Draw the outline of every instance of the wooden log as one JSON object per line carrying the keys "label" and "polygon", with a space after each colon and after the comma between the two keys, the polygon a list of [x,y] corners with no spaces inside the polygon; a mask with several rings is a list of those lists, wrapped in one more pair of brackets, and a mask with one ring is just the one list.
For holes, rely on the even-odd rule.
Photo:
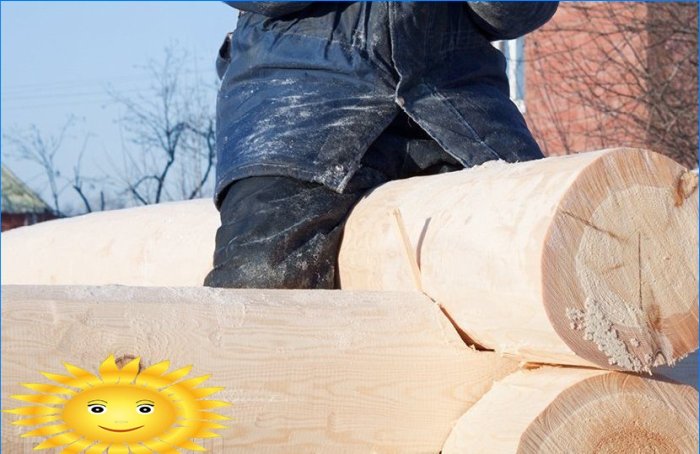
{"label": "wooden log", "polygon": [[629,374],[588,369],[545,367],[537,370],[517,372],[494,384],[493,388],[459,420],[449,436],[442,450],[443,454],[481,453],[485,454],[536,453],[690,453],[698,451],[698,392],[690,387]]}
{"label": "wooden log", "polygon": [[[379,188],[358,204],[348,220],[339,259],[341,288],[394,290],[415,288],[418,279],[420,289],[443,306],[456,325],[478,344],[528,361],[618,368],[645,372],[653,366],[672,363],[698,347],[698,209],[697,176],[660,154],[634,149],[613,149],[515,164],[492,162],[460,172],[391,182]],[[411,261],[413,256],[421,273],[416,280]],[[406,252],[402,231],[406,232],[411,249]],[[398,226],[395,210],[399,209],[403,226]]]}
{"label": "wooden log", "polygon": [[[206,385],[225,387],[212,398],[233,404],[218,411],[231,419],[219,432],[223,437],[196,441],[214,453],[413,453],[438,452],[455,421],[489,389],[493,381],[514,371],[518,364],[489,352],[477,352],[467,347],[439,308],[425,296],[416,293],[368,292],[227,290],[204,288],[65,287],[5,286],[2,295],[2,409],[14,408],[23,404],[7,396],[28,393],[19,383],[43,383],[40,371],[65,374],[63,361],[94,372],[107,355],[141,357],[145,367],[166,359],[178,367],[193,365],[193,375],[212,374]],[[2,452],[29,452],[41,439],[18,437],[24,428],[9,425],[15,416],[3,415]]]}
{"label": "wooden log", "polygon": [[95,213],[77,217],[57,220],[11,230],[2,234],[2,284],[106,285],[111,284],[153,286],[200,286],[212,266],[216,228],[220,225],[218,213],[210,199],[165,203],[157,205]]}

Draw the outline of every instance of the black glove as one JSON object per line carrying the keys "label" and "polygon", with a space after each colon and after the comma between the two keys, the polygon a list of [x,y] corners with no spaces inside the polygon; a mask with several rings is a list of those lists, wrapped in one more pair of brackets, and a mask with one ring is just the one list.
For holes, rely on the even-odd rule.
{"label": "black glove", "polygon": [[467,9],[473,21],[489,40],[498,40],[513,39],[524,35],[538,28],[547,22],[556,12],[559,2],[485,2],[467,2]]}

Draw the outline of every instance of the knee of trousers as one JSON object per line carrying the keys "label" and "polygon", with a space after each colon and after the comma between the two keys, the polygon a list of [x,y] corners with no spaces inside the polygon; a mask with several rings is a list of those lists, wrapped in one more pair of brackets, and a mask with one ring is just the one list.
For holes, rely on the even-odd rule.
{"label": "knee of trousers", "polygon": [[216,262],[214,267],[205,280],[205,286],[232,288],[302,289],[335,289],[336,264],[341,228],[328,233],[318,233],[291,251],[282,244],[235,245],[230,248],[224,259]]}

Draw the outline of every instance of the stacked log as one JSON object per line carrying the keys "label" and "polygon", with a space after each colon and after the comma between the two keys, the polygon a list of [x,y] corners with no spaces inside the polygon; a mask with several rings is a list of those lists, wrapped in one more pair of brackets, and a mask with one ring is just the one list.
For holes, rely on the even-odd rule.
{"label": "stacked log", "polygon": [[[323,453],[439,453],[562,452],[561,446],[576,446],[575,452],[631,452],[642,442],[660,452],[688,452],[697,445],[697,392],[689,387],[616,372],[575,368],[546,368],[522,371],[517,363],[492,352],[476,351],[465,345],[452,325],[433,302],[418,293],[319,291],[224,290],[201,288],[147,288],[116,286],[86,287],[66,286],[4,286],[2,296],[2,351],[3,409],[19,406],[9,396],[26,393],[19,384],[40,381],[39,372],[61,373],[63,361],[94,371],[105,357],[140,358],[144,368],[165,359],[178,366],[193,365],[197,372],[212,374],[207,385],[225,388],[214,397],[233,404],[219,411],[228,418],[220,437],[196,441],[213,453]],[[14,417],[3,417],[2,448],[8,452],[30,452],[42,439],[19,437],[26,428],[9,425]]]}
{"label": "stacked log", "polygon": [[[467,347],[439,308],[423,295],[403,293],[222,290],[191,288],[5,286],[3,290],[3,408],[13,407],[8,395],[22,393],[19,383],[36,382],[40,371],[57,372],[63,361],[94,369],[109,353],[119,357],[141,357],[145,367],[164,359],[212,374],[211,385],[226,388],[216,397],[234,404],[223,411],[233,420],[218,438],[202,443],[213,452],[438,452],[445,441],[443,452],[532,452],[532,446],[559,447],[566,442],[596,443],[611,449],[632,447],[643,434],[656,447],[675,447],[679,453],[697,444],[696,392],[689,387],[618,373],[575,368],[546,368],[511,374],[519,365],[492,352],[477,352]],[[10,426],[11,418],[5,417],[3,431],[3,448],[9,452],[28,452],[40,440],[20,438],[21,428]],[[606,424],[615,429],[626,428],[619,436],[601,430]]]}
{"label": "stacked log", "polygon": [[[42,382],[41,372],[64,373],[64,361],[94,372],[105,357],[140,357],[144,368],[165,359],[179,367],[190,365],[200,374],[212,374],[206,385],[225,388],[213,397],[233,404],[219,411],[230,419],[220,437],[200,442],[213,453],[321,453],[325,452],[438,453],[454,422],[489,389],[492,383],[517,369],[517,363],[492,353],[477,352],[467,347],[437,306],[421,294],[364,292],[225,290],[202,288],[152,288],[117,286],[86,287],[64,286],[4,286],[2,294],[2,409],[22,406],[8,396],[27,393],[19,384]],[[29,453],[42,439],[19,437],[27,428],[12,426],[13,415],[3,416],[2,452]]]}
{"label": "stacked log", "polygon": [[211,268],[216,230],[220,223],[218,213],[210,198],[183,202],[172,202],[135,208],[92,213],[87,215],[55,220],[12,230],[2,234],[2,282],[6,284],[57,285],[105,285],[114,284],[138,286],[200,286]]}
{"label": "stacked log", "polygon": [[[517,164],[491,163],[456,173],[392,182],[376,190],[357,206],[348,222],[340,257],[342,291],[225,290],[181,287],[200,284],[210,265],[218,216],[208,201],[162,205],[55,221],[2,234],[2,284],[30,284],[2,287],[2,349],[3,409],[16,406],[8,396],[24,392],[18,383],[36,382],[38,371],[60,371],[62,361],[94,368],[108,355],[141,358],[145,366],[164,359],[212,374],[211,385],[225,388],[218,397],[234,405],[221,411],[235,420],[217,437],[200,443],[212,452],[485,453],[576,452],[698,452],[697,390],[660,377],[657,372],[696,386],[697,309],[697,177],[661,155],[639,150],[617,149]],[[7,416],[3,420],[2,447],[9,452],[29,452],[39,440],[22,438]],[[653,371],[653,377],[605,370]],[[679,367],[669,367],[688,354]],[[569,365],[551,368],[540,363]]]}
{"label": "stacked log", "polygon": [[456,325],[480,346],[528,361],[613,368],[638,372],[673,363],[698,347],[698,218],[697,176],[661,154],[631,149],[612,149],[510,165],[503,162],[493,162],[461,172],[392,182],[377,189],[357,206],[347,222],[339,262],[342,289],[406,290],[418,287],[443,307]]}
{"label": "stacked log", "polygon": [[577,368],[558,368],[544,367],[536,370],[517,372],[500,381],[459,420],[443,447],[442,454],[481,453],[627,453],[692,453],[698,451],[698,393],[691,387],[614,372]]}

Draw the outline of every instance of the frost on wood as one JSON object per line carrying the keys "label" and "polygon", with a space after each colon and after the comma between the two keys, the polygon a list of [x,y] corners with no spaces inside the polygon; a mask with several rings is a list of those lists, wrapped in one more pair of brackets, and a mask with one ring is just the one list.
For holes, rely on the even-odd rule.
{"label": "frost on wood", "polygon": [[[598,349],[608,357],[609,364],[637,372],[648,371],[651,366],[651,357],[645,359],[645,364],[631,354],[626,345],[619,337],[617,331],[606,317],[600,304],[592,299],[588,298],[585,303],[585,310],[568,308],[565,313],[571,322],[570,326],[572,330],[583,331],[583,336],[585,340],[594,342]],[[639,342],[634,338],[631,343]]]}

